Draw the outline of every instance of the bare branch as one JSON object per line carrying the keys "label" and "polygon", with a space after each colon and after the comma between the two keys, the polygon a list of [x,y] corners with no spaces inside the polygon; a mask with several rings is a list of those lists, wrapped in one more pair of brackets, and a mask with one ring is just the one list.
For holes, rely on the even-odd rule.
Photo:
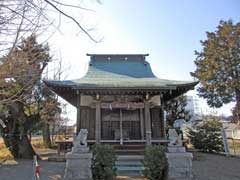
{"label": "bare branch", "polygon": [[55,0],[50,0],[53,1],[55,3],[63,6],[77,8],[83,10],[95,12],[96,11],[86,8],[84,8],[82,7],[69,4],[65,4],[57,1]]}
{"label": "bare branch", "polygon": [[[54,31],[56,30],[60,31],[61,19],[61,15],[69,19],[78,26],[77,27],[93,41],[97,43],[102,40],[97,40],[90,34],[88,29],[83,27],[81,23],[73,16],[67,13],[66,8],[68,8],[72,10],[76,9],[89,11],[94,12],[93,10],[83,7],[79,5],[67,3],[61,1],[55,0],[0,0],[0,40],[1,38],[0,45],[0,52],[3,52],[3,49],[11,49],[15,47],[18,42],[20,37],[25,37],[30,35],[33,33],[43,34],[42,33],[46,34],[50,31]],[[51,15],[54,13],[59,13],[59,19],[55,20]],[[52,30],[51,26],[54,28]],[[64,9],[60,9],[63,7]],[[13,47],[9,47],[13,45]]]}
{"label": "bare branch", "polygon": [[24,19],[25,15],[25,11],[26,13],[25,7],[27,6],[23,6],[24,9],[23,9],[21,22],[20,22],[17,32],[14,42],[10,51],[9,54],[11,54],[16,45],[16,44],[18,41],[19,35],[21,31],[22,26],[25,18]]}
{"label": "bare branch", "polygon": [[66,17],[70,19],[75,23],[76,23],[79,28],[93,41],[96,43],[98,43],[100,42],[96,40],[84,29],[86,28],[83,28],[77,20],[71,16],[67,14],[61,10],[55,5],[48,0],[43,0],[49,4],[55,9],[59,12]]}

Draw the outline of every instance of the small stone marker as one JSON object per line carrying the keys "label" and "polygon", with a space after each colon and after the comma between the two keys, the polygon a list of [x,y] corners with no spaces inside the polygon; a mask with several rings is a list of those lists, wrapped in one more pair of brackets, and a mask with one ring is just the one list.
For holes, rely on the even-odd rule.
{"label": "small stone marker", "polygon": [[88,132],[87,129],[81,129],[78,135],[75,139],[73,143],[73,146],[72,151],[66,154],[66,166],[65,171],[64,180],[92,180],[91,164],[92,162],[92,153],[89,152],[89,148],[87,145],[87,136]]}

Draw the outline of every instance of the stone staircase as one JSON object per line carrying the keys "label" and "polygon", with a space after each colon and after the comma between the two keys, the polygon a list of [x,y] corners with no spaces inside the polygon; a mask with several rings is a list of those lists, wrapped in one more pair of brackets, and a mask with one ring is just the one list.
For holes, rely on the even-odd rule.
{"label": "stone staircase", "polygon": [[145,145],[143,144],[128,144],[120,145],[115,144],[113,146],[115,150],[115,152],[117,156],[116,166],[117,170],[117,175],[120,176],[138,177],[142,177],[142,171],[144,168],[141,162],[143,160],[144,156],[143,157]]}
{"label": "stone staircase", "polygon": [[116,164],[117,171],[117,175],[120,176],[138,177],[143,177],[142,172],[142,171],[144,168],[141,162],[143,159],[144,158],[143,155],[117,155],[117,160],[115,164]]}

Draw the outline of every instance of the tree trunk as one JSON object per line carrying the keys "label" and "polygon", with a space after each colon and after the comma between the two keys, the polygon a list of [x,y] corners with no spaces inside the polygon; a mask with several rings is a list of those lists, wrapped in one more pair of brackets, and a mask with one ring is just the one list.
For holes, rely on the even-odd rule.
{"label": "tree trunk", "polygon": [[176,119],[176,112],[174,111],[172,111],[168,118],[168,124],[172,129],[173,127],[174,122]]}
{"label": "tree trunk", "polygon": [[19,146],[18,148],[19,136],[16,134],[18,133],[6,133],[3,137],[4,142],[6,146],[9,150],[13,156],[15,158],[19,158]]}
{"label": "tree trunk", "polygon": [[43,134],[43,142],[45,147],[50,148],[51,146],[51,140],[50,133],[49,124],[46,122],[44,122],[43,129],[42,128]]}
{"label": "tree trunk", "polygon": [[24,113],[24,108],[23,104],[16,102],[8,106],[9,110],[9,116],[5,118],[6,129],[5,127],[3,131],[5,133],[4,134],[3,138],[6,145],[14,157],[15,158],[28,158],[32,159],[35,154],[35,153],[29,140],[27,134],[29,126],[30,128],[30,124],[29,120]]}
{"label": "tree trunk", "polygon": [[55,141],[55,136],[56,138],[55,129],[55,125],[56,127],[55,123],[53,123],[51,131],[51,143],[53,143],[54,145]]}
{"label": "tree trunk", "polygon": [[237,122],[240,123],[240,89],[236,89],[235,93],[236,91],[236,108],[235,106],[236,114]]}
{"label": "tree trunk", "polygon": [[35,154],[35,151],[34,151],[30,142],[28,139],[27,135],[21,135],[23,136],[16,135],[12,135],[14,136],[3,137],[5,143],[9,149],[11,153],[14,157],[15,158],[21,158],[28,159],[32,159]]}
{"label": "tree trunk", "polygon": [[36,154],[35,153],[33,149],[29,139],[28,138],[27,134],[24,134],[24,135],[20,137],[19,144],[19,158],[26,158],[30,159],[34,157],[32,156]]}
{"label": "tree trunk", "polygon": [[32,133],[31,131],[28,135],[28,138],[31,143],[32,137]]}
{"label": "tree trunk", "polygon": [[29,140],[27,135],[26,131],[20,132],[18,123],[16,119],[12,119],[12,124],[16,124],[15,125],[14,127],[10,127],[8,126],[6,131],[4,132],[6,133],[3,137],[3,139],[6,145],[10,151],[14,158],[21,158],[32,159],[35,154],[35,153]]}

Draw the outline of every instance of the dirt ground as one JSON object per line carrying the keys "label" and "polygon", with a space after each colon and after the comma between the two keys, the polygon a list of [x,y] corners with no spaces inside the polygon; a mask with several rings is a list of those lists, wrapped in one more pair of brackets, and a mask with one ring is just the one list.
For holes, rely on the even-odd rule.
{"label": "dirt ground", "polygon": [[[240,157],[227,157],[219,155],[210,154],[195,152],[194,151],[193,170],[194,180],[240,180]],[[20,160],[16,162],[14,161],[9,161],[8,163],[0,165],[0,180],[31,180],[33,171],[32,166],[32,160]],[[64,173],[65,163],[59,162],[38,161],[41,167],[41,180],[58,180],[62,179]],[[131,178],[123,177],[120,179],[127,180],[131,180]]]}
{"label": "dirt ground", "polygon": [[240,157],[228,157],[220,155],[202,153],[198,153],[200,152],[192,154],[194,155],[193,166],[193,174],[195,179],[198,180],[240,180]]}
{"label": "dirt ground", "polygon": [[[3,180],[32,180],[33,174],[33,168],[32,161],[30,160],[20,160],[15,163],[13,162],[15,161],[10,161],[9,160],[8,165],[2,165],[0,168],[0,179]],[[43,180],[58,180],[62,179],[64,173],[65,163],[57,162],[39,161],[39,162],[41,169],[40,179]]]}

